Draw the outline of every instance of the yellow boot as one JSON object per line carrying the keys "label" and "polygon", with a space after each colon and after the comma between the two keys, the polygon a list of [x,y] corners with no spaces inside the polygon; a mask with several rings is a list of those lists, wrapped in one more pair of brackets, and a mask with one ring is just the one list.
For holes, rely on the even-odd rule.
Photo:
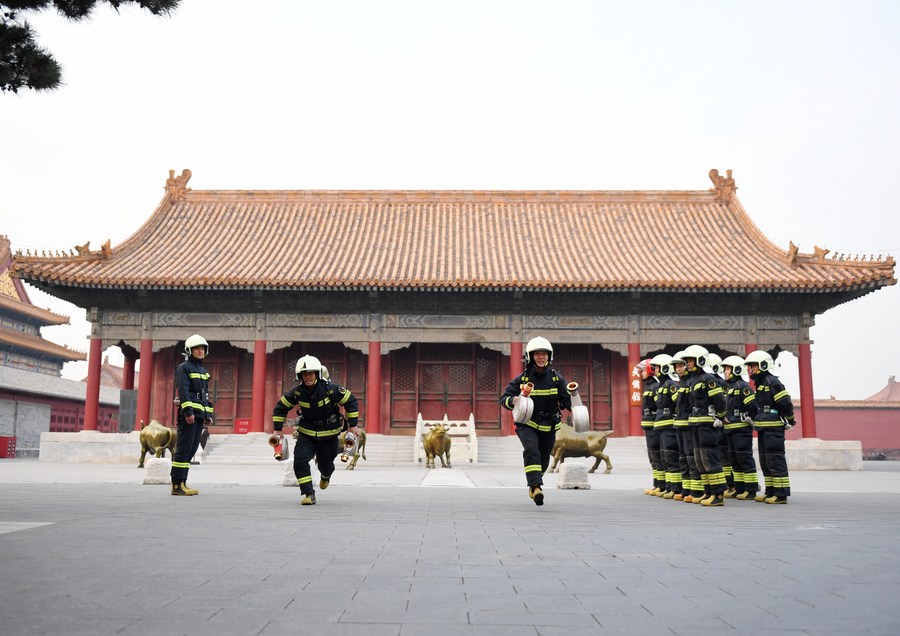
{"label": "yellow boot", "polygon": [[315,494],[308,494],[303,496],[301,500],[301,505],[314,505],[316,502]]}
{"label": "yellow boot", "polygon": [[171,494],[177,496],[190,496],[198,494],[198,491],[191,489],[186,489],[184,482],[182,482],[177,484],[173,484]]}
{"label": "yellow boot", "polygon": [[181,486],[184,491],[187,495],[197,495],[199,494],[199,490],[187,487],[186,483],[182,482]]}

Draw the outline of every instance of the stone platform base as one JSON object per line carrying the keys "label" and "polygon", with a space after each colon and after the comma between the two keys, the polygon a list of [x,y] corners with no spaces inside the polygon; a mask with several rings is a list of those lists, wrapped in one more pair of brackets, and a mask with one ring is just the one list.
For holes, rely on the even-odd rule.
{"label": "stone platform base", "polygon": [[[102,433],[95,431],[83,431],[75,433],[63,433],[43,432],[40,437],[40,462],[81,462],[137,464],[140,456],[140,432],[118,433]],[[837,471],[863,469],[862,443],[857,440],[835,441],[809,438],[785,442],[789,470],[805,471],[810,470]],[[213,448],[208,457],[209,463],[239,463],[248,461],[248,455],[259,456],[259,463],[273,463],[271,447],[266,442],[268,435],[263,433],[234,436],[211,436],[207,451]],[[643,467],[648,463],[644,438],[636,437],[610,438],[608,451],[613,459],[614,466],[625,467],[632,465]],[[243,446],[233,456],[227,452],[219,438],[237,437]],[[510,448],[514,450],[515,460],[510,466],[520,466],[520,448],[516,439],[510,435]],[[389,456],[381,465],[409,465],[405,451],[401,460],[391,462]],[[491,459],[486,452],[480,463],[492,465]],[[498,456],[494,465],[505,465]],[[405,443],[411,437],[398,440]],[[293,464],[289,459],[285,464]]]}
{"label": "stone platform base", "polygon": [[136,431],[125,433],[104,433],[96,431],[81,431],[73,433],[43,432],[40,437],[39,460],[49,462],[86,462],[109,463],[133,463],[137,466],[141,453],[140,433]]}
{"label": "stone platform base", "polygon": [[822,470],[829,471],[852,470],[863,470],[862,445],[861,441],[855,440],[835,441],[823,440],[816,438],[806,438],[786,441],[786,457],[789,470]]}

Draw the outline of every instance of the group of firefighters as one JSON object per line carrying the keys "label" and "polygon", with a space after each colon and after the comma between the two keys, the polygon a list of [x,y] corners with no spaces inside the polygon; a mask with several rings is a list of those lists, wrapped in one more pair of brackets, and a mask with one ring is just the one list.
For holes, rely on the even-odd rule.
{"label": "group of firefighters", "polygon": [[[643,382],[642,420],[653,477],[653,486],[645,491],[648,495],[709,506],[722,506],[726,497],[784,505],[791,493],[785,454],[785,431],[794,425],[793,407],[788,391],[773,373],[774,361],[765,351],[753,351],[744,360],[737,356],[722,358],[699,345],[692,345],[672,357],[664,353],[638,363]],[[340,432],[346,429],[349,436],[357,437],[358,402],[349,390],[330,380],[326,369],[316,357],[307,354],[296,362],[296,385],[283,394],[273,409],[273,427],[279,437],[290,411],[299,409],[293,467],[305,506],[316,503],[310,464],[314,457],[320,474],[319,489],[327,489],[334,470]],[[552,367],[553,347],[544,337],[534,337],[525,346],[524,371],[512,378],[499,400],[502,407],[513,412],[516,433],[523,447],[523,464],[529,496],[538,507],[544,504],[543,482],[563,410],[572,411],[571,395],[565,379]],[[177,444],[172,463],[172,495],[196,495],[198,491],[186,485],[191,458],[197,452],[203,428],[212,422],[213,408],[209,395],[209,373],[202,364],[210,346],[202,336],[192,335],[185,342],[186,360],[175,369],[179,405]],[[754,429],[758,436],[758,452],[765,490],[760,494],[752,443]],[[754,384],[754,389],[741,376],[746,372]]]}
{"label": "group of firefighters", "polygon": [[[327,488],[335,468],[334,461],[337,456],[339,435],[346,428],[350,435],[357,436],[359,411],[357,400],[348,389],[330,380],[326,367],[315,356],[305,355],[298,360],[295,367],[298,384],[283,394],[274,407],[272,418],[275,431],[280,436],[288,413],[295,408],[299,409],[301,417],[295,431],[296,440],[293,467],[302,496],[300,505],[314,505],[316,501],[310,464],[314,457],[320,473],[319,488],[323,490]],[[203,428],[212,422],[213,408],[208,389],[210,375],[202,363],[208,354],[209,344],[202,336],[195,334],[185,340],[186,359],[176,369],[176,387],[178,395],[177,440],[172,462],[172,495],[187,496],[195,495],[200,492],[186,485],[191,458],[197,452]]]}
{"label": "group of firefighters", "polygon": [[[743,359],[733,354],[723,359],[699,345],[691,345],[673,355],[661,354],[637,364],[643,381],[641,426],[645,434],[649,459],[653,474],[653,484],[644,494],[711,507],[723,506],[726,498],[785,505],[791,493],[785,453],[785,432],[793,427],[795,420],[791,396],[773,371],[776,364],[769,354],[760,350],[753,351]],[[757,432],[759,462],[764,481],[761,493],[753,450],[753,430]],[[753,387],[742,377],[745,372],[753,383]]]}

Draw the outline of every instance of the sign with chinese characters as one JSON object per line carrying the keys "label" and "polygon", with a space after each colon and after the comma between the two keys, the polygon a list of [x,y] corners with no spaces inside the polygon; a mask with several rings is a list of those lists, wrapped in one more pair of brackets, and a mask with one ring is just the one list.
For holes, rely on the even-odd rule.
{"label": "sign with chinese characters", "polygon": [[630,406],[639,407],[642,405],[642,392],[643,387],[641,373],[640,369],[636,366],[631,370],[630,399]]}

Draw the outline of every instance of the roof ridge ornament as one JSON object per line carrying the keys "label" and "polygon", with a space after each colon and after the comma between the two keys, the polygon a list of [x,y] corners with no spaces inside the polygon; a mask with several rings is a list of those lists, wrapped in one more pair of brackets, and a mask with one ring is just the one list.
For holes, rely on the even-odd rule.
{"label": "roof ridge ornament", "polygon": [[165,185],[165,191],[173,201],[177,201],[181,199],[185,193],[192,190],[186,186],[192,175],[190,169],[184,169],[179,177],[175,177],[175,170],[170,169],[168,178]]}
{"label": "roof ridge ornament", "polygon": [[[799,246],[790,241],[786,257],[789,264],[794,267],[799,263],[806,263],[813,262],[827,264],[839,264],[843,266],[852,265],[859,265],[864,267],[885,265],[891,267],[895,264],[893,259],[890,255],[874,254],[855,254],[839,253],[817,245],[813,245],[813,253],[808,254],[799,252]],[[831,258],[825,258],[831,253]]]}
{"label": "roof ridge ornament", "polygon": [[107,239],[101,246],[100,251],[94,251],[90,250],[90,240],[85,243],[86,244],[73,246],[76,253],[71,254],[71,258],[76,258],[80,260],[92,260],[99,257],[102,260],[107,260],[112,256],[111,239]]}
{"label": "roof ridge ornament", "polygon": [[714,168],[709,171],[709,177],[715,187],[710,190],[715,194],[717,200],[724,201],[728,201],[734,194],[737,188],[735,181],[732,177],[732,170],[727,168],[725,177],[720,175],[718,170]]}

